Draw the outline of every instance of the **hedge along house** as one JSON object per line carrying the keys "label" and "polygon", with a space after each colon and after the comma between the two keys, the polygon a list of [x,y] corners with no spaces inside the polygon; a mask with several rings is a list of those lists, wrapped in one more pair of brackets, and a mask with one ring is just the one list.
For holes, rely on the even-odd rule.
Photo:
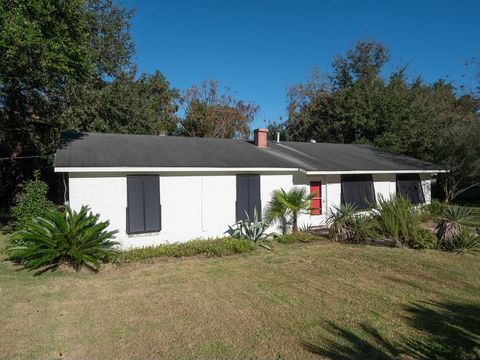
{"label": "hedge along house", "polygon": [[67,201],[75,211],[83,205],[89,205],[93,212],[100,213],[102,219],[109,220],[111,228],[119,230],[117,237],[123,248],[135,247],[223,236],[230,225],[245,217],[245,211],[252,216],[254,207],[261,213],[271,196],[273,190],[282,188],[288,190],[295,186],[305,187],[316,195],[312,202],[312,211],[300,217],[298,224],[325,225],[327,214],[342,203],[353,203],[360,209],[364,209],[380,195],[387,198],[396,193],[404,194],[417,204],[430,202],[431,176],[443,170],[438,166],[405,156],[387,152],[366,145],[267,141],[267,129],[256,129],[253,142],[243,140],[139,135],[83,133],[67,133],[62,135],[62,143],[56,154],[54,163],[55,171],[63,173],[68,190]]}

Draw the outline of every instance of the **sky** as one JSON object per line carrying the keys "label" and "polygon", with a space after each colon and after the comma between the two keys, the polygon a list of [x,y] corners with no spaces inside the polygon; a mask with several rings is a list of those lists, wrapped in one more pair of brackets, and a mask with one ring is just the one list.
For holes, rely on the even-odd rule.
{"label": "sky", "polygon": [[180,0],[119,0],[120,4],[136,10],[132,23],[131,32],[136,45],[136,61],[139,71],[150,73],[160,69],[172,86],[182,91],[194,84],[210,79],[217,80],[221,88],[229,87],[238,99],[255,102],[260,108],[251,128],[263,127],[266,120],[277,121],[286,119],[286,89],[290,86],[307,80],[312,69],[316,68],[321,72],[329,72],[331,63],[336,55],[343,54],[359,40],[376,40],[388,47],[392,59],[386,70],[407,64],[410,77],[422,76],[427,83],[443,77],[457,85],[473,86],[473,67],[464,64],[474,57],[480,58],[480,0],[448,1],[390,1],[346,0],[342,1],[284,0],[245,0],[241,1],[221,0],[184,1]]}

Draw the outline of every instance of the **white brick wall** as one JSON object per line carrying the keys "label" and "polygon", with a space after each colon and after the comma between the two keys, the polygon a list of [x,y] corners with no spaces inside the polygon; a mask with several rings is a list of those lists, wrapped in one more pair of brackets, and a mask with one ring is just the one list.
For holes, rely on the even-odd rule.
{"label": "white brick wall", "polygon": [[[197,238],[209,238],[223,236],[228,227],[235,222],[236,174],[211,174],[205,175],[193,174],[160,174],[160,199],[162,207],[162,229],[159,233],[126,235],[126,218],[127,192],[126,175],[122,173],[69,173],[69,194],[71,207],[77,211],[83,205],[89,205],[94,213],[100,213],[101,219],[110,221],[110,228],[120,230],[117,239],[123,248],[135,247],[175,242],[182,242]],[[341,201],[341,190],[340,175],[316,176],[307,176],[303,174],[279,174],[261,174],[261,193],[262,209],[266,206],[273,190],[281,188],[287,190],[294,186],[304,186],[309,190],[310,181],[322,181],[322,215],[303,214],[299,219],[299,224],[319,225],[324,223],[331,205],[339,206]],[[382,174],[374,176],[375,193],[387,196],[395,192],[395,175]],[[430,177],[422,175],[422,184],[427,202],[430,202]],[[277,231],[273,226],[269,231]]]}
{"label": "white brick wall", "polygon": [[375,193],[377,200],[381,196],[386,199],[390,199],[392,195],[395,196],[396,192],[396,174],[373,174],[374,187]]}

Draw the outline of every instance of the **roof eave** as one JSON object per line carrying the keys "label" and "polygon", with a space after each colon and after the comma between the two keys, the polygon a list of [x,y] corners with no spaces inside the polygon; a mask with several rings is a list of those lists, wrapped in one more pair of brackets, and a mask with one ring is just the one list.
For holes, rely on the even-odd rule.
{"label": "roof eave", "polygon": [[148,173],[171,172],[181,173],[184,172],[200,172],[204,173],[227,172],[300,172],[309,175],[325,175],[358,174],[395,174],[404,173],[435,174],[448,172],[448,170],[441,169],[391,170],[340,170],[336,171],[314,170],[307,170],[300,168],[263,167],[69,167],[55,166],[54,171],[58,173],[66,172],[69,173],[79,173],[83,172],[90,173],[109,173],[113,172],[130,173]]}
{"label": "roof eave", "polygon": [[441,169],[420,169],[398,170],[370,170],[366,169],[364,170],[349,170],[333,171],[301,170],[301,171],[308,175],[330,175],[353,174],[395,174],[410,173],[427,174],[431,174],[444,173],[449,172],[449,170]]}

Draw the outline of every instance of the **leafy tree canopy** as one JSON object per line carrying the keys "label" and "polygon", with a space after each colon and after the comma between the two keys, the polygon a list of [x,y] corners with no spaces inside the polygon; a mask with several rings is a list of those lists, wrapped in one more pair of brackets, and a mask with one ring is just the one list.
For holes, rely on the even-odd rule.
{"label": "leafy tree canopy", "polygon": [[258,108],[254,103],[236,99],[227,88],[224,93],[220,93],[217,81],[210,80],[202,82],[201,86],[193,86],[185,91],[181,101],[185,111],[185,118],[180,122],[179,133],[186,136],[210,137],[223,138],[246,137],[249,135],[250,131],[249,125],[257,112]]}
{"label": "leafy tree canopy", "polygon": [[300,141],[316,140],[326,142],[357,143],[371,144],[387,150],[401,153],[440,164],[452,169],[451,173],[440,177],[447,199],[451,199],[466,187],[470,186],[480,180],[480,168],[477,161],[465,161],[466,156],[478,159],[480,155],[477,140],[480,136],[479,98],[474,94],[464,94],[458,95],[453,85],[442,80],[427,85],[420,77],[409,81],[405,68],[394,69],[386,78],[381,74],[389,60],[389,53],[383,45],[375,42],[359,42],[344,56],[338,56],[332,64],[333,72],[324,76],[315,71],[307,83],[293,86],[288,90],[289,116],[286,124],[286,135],[288,139]]}
{"label": "leafy tree canopy", "polygon": [[119,73],[112,81],[106,81],[102,79],[68,89],[67,96],[68,106],[62,115],[63,128],[69,130],[99,132],[109,132],[139,134],[156,134],[163,130],[169,133],[175,133],[177,125],[177,118],[175,114],[177,110],[177,103],[179,96],[178,91],[170,88],[169,84],[159,71],[152,75],[142,74],[135,79],[135,71]]}
{"label": "leafy tree canopy", "polygon": [[0,163],[1,184],[18,193],[21,189],[24,167],[21,161],[22,156],[52,154],[56,148],[61,130],[68,129],[87,131],[146,133],[155,133],[162,129],[172,132],[176,127],[176,101],[179,93],[171,87],[160,72],[151,75],[141,74],[137,76],[132,60],[135,48],[130,35],[130,20],[133,12],[109,0],[72,0],[68,1],[46,0],[0,0],[0,51],[2,58],[0,65],[0,151],[2,155],[11,157],[12,161]]}

